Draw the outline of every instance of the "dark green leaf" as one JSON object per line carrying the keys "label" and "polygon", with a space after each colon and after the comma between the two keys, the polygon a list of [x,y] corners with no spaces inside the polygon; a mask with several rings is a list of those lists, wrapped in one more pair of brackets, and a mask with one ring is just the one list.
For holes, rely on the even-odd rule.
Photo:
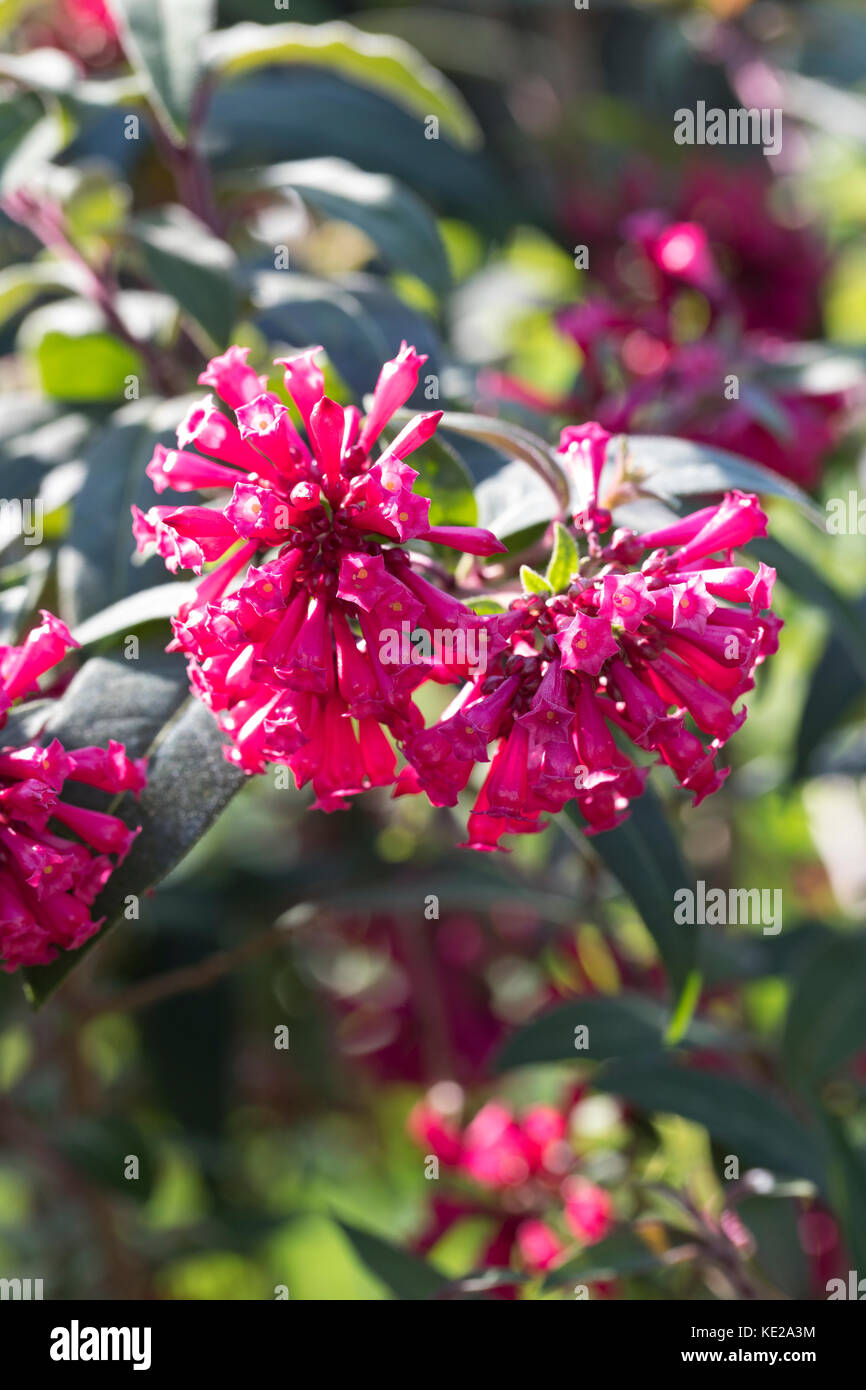
{"label": "dark green leaf", "polygon": [[71,525],[58,560],[63,619],[75,626],[136,591],[159,585],[166,577],[164,562],[157,556],[139,564],[131,529],[130,505],[134,503],[145,510],[158,500],[145,469],[160,433],[160,424],[179,412],[168,403],[154,412],[152,402],[134,402],[115,413],[85,453],[85,476],[74,502]]}
{"label": "dark green leaf", "polygon": [[111,638],[132,633],[147,623],[170,618],[176,614],[180,605],[194,596],[195,586],[181,581],[171,581],[130,595],[89,617],[73,630],[73,635],[83,649],[101,643]]}
{"label": "dark green leaf", "polygon": [[[655,941],[669,977],[674,997],[679,998],[697,964],[698,935],[694,928],[674,922],[675,892],[693,885],[693,877],[683,861],[663,810],[651,787],[632,804],[630,817],[618,827],[593,837],[592,845],[634,903]],[[579,828],[584,824],[573,802],[565,811]]]}
{"label": "dark green leaf", "polygon": [[202,327],[219,349],[226,347],[234,323],[236,294],[232,276],[235,258],[231,248],[182,207],[168,206],[155,213],[135,219],[129,229],[155,286],[174,297],[184,311]]}
{"label": "dark green leaf", "polygon": [[855,1054],[866,1048],[866,1010],[863,999],[866,976],[866,935],[836,935],[825,941],[803,961],[786,1019],[783,1046],[784,1062],[791,1082],[808,1090],[824,1080]]}
{"label": "dark green leaf", "polygon": [[[146,1202],[152,1194],[156,1176],[156,1167],[148,1138],[142,1129],[128,1119],[118,1117],[96,1118],[80,1116],[66,1126],[56,1141],[58,1150],[87,1180],[138,1202]],[[129,1159],[136,1159],[138,1163],[138,1177],[126,1176],[127,1171],[134,1171]]]}
{"label": "dark green leaf", "polygon": [[294,273],[272,272],[256,278],[257,299],[263,310],[256,319],[257,327],[274,342],[299,347],[321,344],[350,388],[360,396],[373,389],[382,364],[389,356],[385,339],[355,296],[337,284]]}
{"label": "dark green leaf", "polygon": [[[372,390],[384,362],[396,354],[404,338],[430,357],[424,372],[438,374],[438,344],[430,322],[401,302],[394,294],[371,277],[353,276],[340,281],[327,281],[296,273],[273,271],[255,277],[255,298],[262,310],[255,323],[272,341],[298,347],[321,344],[352,391],[360,398]],[[423,393],[423,378],[418,390]]]}
{"label": "dark green leaf", "polygon": [[522,459],[514,459],[502,465],[495,473],[478,483],[475,493],[478,508],[479,524],[490,530],[501,540],[513,542],[513,538],[533,526],[544,527],[557,513],[557,500],[551,488]]}
{"label": "dark green leaf", "polygon": [[826,1179],[820,1149],[813,1133],[806,1128],[785,1105],[764,1089],[759,1090],[732,1078],[670,1061],[651,1061],[644,1064],[637,1060],[625,1060],[604,1064],[594,1077],[595,1087],[620,1096],[642,1111],[675,1114],[705,1127],[716,1141],[738,1157],[741,1167],[762,1167],[791,1178],[806,1178],[822,1188]]}
{"label": "dark green leaf", "polygon": [[[504,1071],[516,1066],[559,1061],[599,1061],[663,1051],[669,1020],[668,1011],[658,1002],[637,994],[582,996],[543,1013],[512,1035],[496,1057],[496,1071]],[[711,1024],[699,1020],[692,1022],[683,1040],[688,1045],[710,1047],[737,1045],[737,1040]],[[576,1031],[580,1026],[587,1029],[586,1037],[581,1036],[579,1049],[576,1042]]]}
{"label": "dark green leaf", "polygon": [[769,538],[750,543],[748,550],[760,560],[776,569],[778,578],[797,595],[826,612],[836,632],[863,676],[866,677],[866,617],[858,609],[857,605],[829,584],[799,551],[796,555],[775,539]]}
{"label": "dark green leaf", "polygon": [[349,1241],[358,1259],[374,1275],[400,1300],[424,1301],[435,1297],[447,1284],[446,1278],[426,1262],[373,1234],[338,1220],[338,1225]]}
{"label": "dark green leaf", "polygon": [[854,1266],[861,1278],[866,1264],[866,1157],[852,1145],[840,1120],[822,1111],[821,1118],[827,1149],[828,1182],[833,1210],[840,1215],[846,1244]]}
{"label": "dark green leaf", "polygon": [[277,69],[266,70],[215,91],[208,113],[206,137],[217,168],[243,170],[287,160],[315,157],[340,157],[370,172],[392,175],[447,215],[465,218],[487,233],[502,233],[514,220],[515,193],[485,156],[459,147],[442,133],[439,140],[427,140],[423,122],[375,91],[354,85],[326,70],[298,67],[289,75]]}
{"label": "dark green leaf", "polygon": [[[866,689],[866,674],[862,665],[853,659],[849,645],[833,632],[809,679],[809,685],[797,735],[792,777],[799,778],[806,774],[812,755],[826,736],[840,721],[854,702]],[[866,630],[866,598],[861,598],[856,606]]]}

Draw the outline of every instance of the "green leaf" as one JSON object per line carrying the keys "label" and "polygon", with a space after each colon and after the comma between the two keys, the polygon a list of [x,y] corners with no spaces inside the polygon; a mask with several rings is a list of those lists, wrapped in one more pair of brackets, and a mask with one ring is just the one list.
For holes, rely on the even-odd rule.
{"label": "green leaf", "polygon": [[[629,476],[644,490],[664,498],[723,493],[733,488],[768,496],[777,496],[794,502],[819,527],[824,528],[825,517],[808,496],[792,483],[766,468],[727,451],[668,436],[628,435]],[[610,447],[617,447],[614,439]]]}
{"label": "green leaf", "polygon": [[[65,1125],[55,1141],[57,1148],[68,1162],[89,1182],[143,1204],[152,1194],[156,1178],[156,1164],[150,1141],[144,1131],[130,1119],[117,1116],[95,1118],[80,1115]],[[127,1158],[133,1155],[139,1162],[138,1178],[125,1177]]]}
{"label": "green leaf", "polygon": [[[636,994],[625,994],[613,996],[584,996],[545,1012],[510,1036],[496,1058],[496,1071],[504,1071],[516,1066],[561,1061],[605,1060],[630,1055],[642,1055],[663,1049],[667,1012],[658,1002]],[[577,1048],[576,1033],[577,1028],[587,1028],[585,1038],[580,1037],[581,1047]]]}
{"label": "green leaf", "polygon": [[216,8],[215,0],[132,0],[112,0],[112,8],[119,22],[123,48],[133,68],[143,81],[154,110],[166,132],[176,144],[181,144],[187,129],[203,67],[205,39],[214,24]]}
{"label": "green leaf", "polygon": [[220,350],[227,345],[234,322],[236,293],[232,277],[236,257],[229,245],[216,236],[197,218],[180,206],[165,206],[155,213],[135,219],[129,228],[154,284],[178,301],[182,309],[200,325]]}
{"label": "green leaf", "polygon": [[622,1229],[580,1253],[576,1258],[557,1268],[546,1277],[544,1287],[547,1291],[568,1284],[578,1284],[649,1272],[661,1268],[661,1258],[633,1232]]}
{"label": "green leaf", "polygon": [[852,1145],[840,1121],[826,1112],[821,1112],[821,1121],[828,1153],[828,1183],[833,1211],[840,1217],[847,1247],[855,1267],[861,1274],[866,1265],[866,1157]]}
{"label": "green leaf", "polygon": [[358,300],[342,286],[304,275],[284,272],[268,272],[255,278],[255,299],[262,307],[255,324],[273,342],[299,346],[321,343],[344,380],[359,394],[372,390],[382,364],[388,355],[385,340]]}
{"label": "green leaf", "polygon": [[787,1013],[783,1043],[783,1057],[787,1073],[792,1083],[806,1090],[814,1088],[866,1046],[866,1011],[863,1004],[863,983],[866,978],[866,934],[846,935],[836,934],[807,956],[799,972],[795,990]]}
{"label": "green leaf", "polygon": [[[693,877],[683,861],[661,805],[650,787],[632,805],[629,818],[616,828],[593,837],[592,846],[632,900],[655,941],[669,977],[674,997],[679,998],[696,968],[698,935],[694,928],[674,922],[675,892],[693,884]],[[580,829],[585,825],[573,802],[565,812]]]}
{"label": "green leaf", "polygon": [[400,1300],[424,1301],[434,1298],[447,1284],[447,1278],[425,1261],[393,1245],[376,1235],[339,1220],[337,1224],[347,1238],[360,1262],[374,1275]]}
{"label": "green leaf", "polygon": [[388,175],[367,172],[342,159],[323,158],[297,161],[274,165],[240,179],[240,188],[292,189],[308,205],[326,217],[351,223],[367,235],[390,267],[410,272],[442,295],[451,283],[448,259],[434,219],[426,204],[414,193]]}
{"label": "green leaf", "polygon": [[789,589],[807,602],[824,610],[829,617],[837,634],[846,647],[861,674],[866,678],[866,615],[846,596],[840,594],[800,552],[795,554],[775,539],[768,538],[750,543],[746,550],[760,560],[776,569],[778,577]]}
{"label": "green leaf", "polygon": [[806,1178],[822,1189],[826,1180],[820,1147],[815,1137],[784,1104],[765,1089],[758,1090],[745,1083],[705,1069],[678,1064],[672,1059],[663,1061],[622,1060],[603,1065],[594,1076],[594,1087],[622,1097],[641,1110],[678,1115],[706,1128],[715,1141],[737,1156],[742,1167],[762,1167],[790,1178]]}
{"label": "green leaf", "polygon": [[154,556],[141,564],[131,532],[130,505],[135,504],[145,510],[158,500],[144,469],[160,436],[159,421],[172,422],[181,413],[177,403],[167,402],[155,411],[153,401],[134,402],[114,413],[84,453],[84,477],[74,501],[70,527],[58,557],[61,616],[72,625],[80,624],[109,605],[165,580],[164,561]]}
{"label": "green leaf", "polygon": [[54,291],[80,293],[83,287],[83,278],[74,265],[51,259],[45,259],[26,264],[8,266],[0,272],[0,324],[4,323],[17,314],[41,294]]}
{"label": "green leaf", "polygon": [[[853,659],[849,646],[836,633],[832,633],[809,679],[808,689],[797,733],[792,778],[796,780],[806,775],[813,755],[830,730],[834,729],[866,687],[866,670]],[[861,597],[856,606],[862,622],[866,627],[866,597]]]}
{"label": "green leaf", "polygon": [[[258,71],[226,86],[217,86],[209,106],[206,135],[217,169],[243,171],[289,160],[316,157],[340,157],[365,170],[393,176],[447,216],[467,220],[488,236],[504,237],[513,224],[520,195],[514,180],[507,182],[499,167],[482,153],[458,147],[443,131],[439,140],[427,140],[417,117],[372,88],[356,86],[324,68],[297,67],[289,74],[277,67]],[[291,81],[291,101],[286,101],[287,81]]]}
{"label": "green leaf", "polygon": [[569,586],[572,576],[577,574],[580,560],[579,551],[575,539],[562,523],[557,521],[554,528],[555,532],[554,548],[546,572],[545,577],[553,593],[564,592]]}
{"label": "green leaf", "polygon": [[[34,93],[24,92],[0,102],[0,188],[4,185],[6,168],[11,171],[18,151],[22,148],[29,133],[45,118],[45,108],[43,103]],[[14,187],[15,175],[12,171],[9,183]]]}
{"label": "green leaf", "polygon": [[523,564],[520,567],[520,582],[525,593],[552,595],[554,591],[551,585],[546,578],[527,565]]}
{"label": "green leaf", "polygon": [[[33,310],[21,324],[17,339],[17,347],[35,362],[41,376],[43,392],[57,399],[85,403],[113,400],[119,404],[126,400],[127,376],[140,377],[142,372],[141,356],[135,349],[115,335],[100,307],[92,301],[71,297]],[[138,340],[152,340],[176,315],[176,305],[169,296],[150,292],[126,291],[116,297],[115,306],[128,332]]]}
{"label": "green leaf", "polygon": [[740,393],[740,400],[742,408],[782,444],[788,445],[793,442],[793,432],[791,420],[772,393],[756,383],[743,383]]}
{"label": "green leaf", "polygon": [[303,347],[321,343],[342,378],[359,398],[373,389],[384,361],[394,356],[403,337],[431,356],[428,370],[435,372],[436,339],[427,320],[414,312],[370,277],[357,276],[328,281],[292,272],[272,271],[254,276],[254,300],[261,310],[254,323],[274,343]]}
{"label": "green leaf", "polygon": [[103,643],[112,638],[132,633],[143,625],[156,621],[169,619],[176,614],[181,604],[193,598],[196,585],[179,581],[172,581],[145,589],[121,599],[89,617],[72,630],[72,635],[83,649]]}
{"label": "green leaf", "polygon": [[530,528],[537,528],[541,534],[558,510],[557,501],[550,487],[522,459],[513,459],[503,464],[496,472],[481,480],[476,486],[475,492],[480,525],[493,532],[499,539],[511,544],[514,537],[523,537]]}
{"label": "green leaf", "polygon": [[325,67],[352,81],[375,89],[422,120],[435,116],[447,134],[459,144],[474,149],[482,143],[481,132],[472,113],[456,89],[414,49],[402,41],[386,36],[367,35],[342,21],[312,26],[291,23],[262,25],[251,23],[241,24],[212,35],[206,47],[208,65],[219,78],[233,77],[263,66],[291,64]]}
{"label": "green leaf", "polygon": [[130,756],[148,755],[148,782],[138,801],[127,793],[112,808],[130,825],[143,827],[127,858],[114,872],[92,907],[93,918],[105,917],[104,927],[77,951],[62,952],[52,964],[25,970],[27,997],[39,1007],[103,936],[123,919],[129,895],[139,898],[166,875],[203,835],[246,778],[223,757],[223,738],[210,711],[190,697],[182,660],[163,656],[158,663],[93,658],[79,671],[45,723],[41,738],[46,742],[56,736],[67,749],[88,745],[106,746],[112,737],[124,743]]}
{"label": "green leaf", "polygon": [[830,394],[861,387],[866,375],[866,352],[854,344],[845,344],[826,342],[780,344],[774,352],[773,363],[762,368],[762,377],[773,385],[774,389],[808,395]]}
{"label": "green leaf", "polygon": [[142,363],[140,355],[125,343],[107,333],[87,334],[73,338],[58,332],[47,332],[36,349],[36,363],[42,388],[50,397],[75,402],[117,401],[122,399],[127,377],[141,375]]}
{"label": "green leaf", "polygon": [[[521,460],[529,466],[548,487],[555,507],[557,500],[562,509],[568,508],[570,500],[569,482],[554,452],[545,441],[523,427],[494,417],[458,412],[444,412],[440,427],[485,442],[512,460]],[[524,519],[523,526],[529,525],[529,519]]]}
{"label": "green leaf", "polygon": [[74,126],[58,103],[52,103],[50,108],[33,123],[19,131],[19,137],[4,161],[0,178],[0,191],[4,194],[23,186],[32,180],[34,169],[48,165],[68,144],[74,133]]}

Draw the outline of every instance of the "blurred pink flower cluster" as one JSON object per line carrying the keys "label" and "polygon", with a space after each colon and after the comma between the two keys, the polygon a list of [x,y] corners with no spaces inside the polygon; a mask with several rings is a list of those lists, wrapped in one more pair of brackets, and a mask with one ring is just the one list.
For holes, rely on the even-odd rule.
{"label": "blurred pink flower cluster", "polygon": [[428,1159],[433,1158],[452,1175],[453,1187],[446,1196],[432,1198],[426,1226],[415,1242],[416,1251],[427,1252],[458,1222],[470,1217],[489,1216],[493,1227],[480,1254],[480,1268],[517,1268],[533,1274],[545,1272],[608,1234],[616,1220],[611,1194],[580,1172],[580,1164],[569,1134],[569,1118],[583,1093],[580,1088],[573,1090],[562,1105],[536,1104],[519,1113],[499,1098],[490,1099],[464,1126],[451,1113],[462,1094],[449,1083],[440,1083],[415,1105],[408,1119],[409,1133]]}
{"label": "blurred pink flower cluster", "polygon": [[595,419],[610,431],[673,435],[735,452],[811,489],[862,396],[860,388],[816,389],[787,369],[793,341],[816,330],[819,320],[819,293],[829,261],[811,229],[784,224],[772,210],[772,181],[748,171],[727,171],[699,166],[688,175],[668,211],[656,206],[657,182],[636,170],[613,199],[571,200],[564,218],[571,234],[588,247],[588,295],[556,316],[560,331],[579,347],[583,363],[574,392],[562,399],[540,393],[502,372],[486,372],[479,383],[485,396],[515,401],[534,408]]}

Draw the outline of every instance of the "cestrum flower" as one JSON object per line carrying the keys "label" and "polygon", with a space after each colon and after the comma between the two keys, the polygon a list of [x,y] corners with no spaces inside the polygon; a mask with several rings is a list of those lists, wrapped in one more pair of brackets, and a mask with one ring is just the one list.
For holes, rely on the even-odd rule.
{"label": "cestrum flower", "polygon": [[[55,958],[58,948],[70,950],[81,946],[102,924],[91,919],[90,906],[138,834],[116,816],[72,805],[60,798],[66,783],[81,783],[111,792],[140,791],[145,783],[145,762],[129,760],[122,745],[111,740],[107,749],[90,746],[67,752],[56,738],[46,746],[0,747],[0,962],[7,973],[22,966],[46,964]],[[41,624],[32,630],[20,647],[0,646],[0,720],[5,725],[11,704],[34,693],[37,680],[59,662],[70,647],[78,646],[62,622],[43,610]]]}
{"label": "cestrum flower", "polygon": [[400,774],[399,791],[425,791],[435,804],[455,804],[476,762],[488,761],[488,745],[494,746],[490,767],[469,819],[468,846],[481,850],[497,849],[502,835],[543,829],[542,815],[559,811],[574,798],[590,835],[617,826],[643,788],[650,768],[635,761],[637,750],[656,755],[698,802],[719,788],[727,772],[715,765],[720,750],[745,719],[746,709],[733,709],[740,696],[753,688],[755,668],[776,648],[780,620],[768,611],[776,572],[761,562],[756,571],[735,562],[734,551],[766,533],[766,517],[756,497],[737,492],[662,529],[641,534],[620,528],[604,539],[612,524],[609,512],[598,505],[599,480],[609,436],[595,423],[564,430],[559,450],[567,467],[585,474],[576,528],[585,534],[589,551],[564,594],[522,596],[510,605],[520,621],[486,671],[467,681],[438,724],[407,739],[409,766]]}
{"label": "cestrum flower", "polygon": [[516,1115],[508,1103],[493,1097],[462,1128],[451,1113],[442,1110],[442,1102],[462,1101],[462,1092],[450,1082],[435,1086],[416,1103],[408,1117],[408,1130],[415,1143],[467,1185],[469,1194],[464,1199],[440,1198],[432,1202],[425,1229],[415,1243],[415,1249],[427,1253],[457,1221],[485,1216],[494,1224],[481,1255],[480,1266],[503,1268],[515,1263],[531,1273],[542,1273],[559,1264],[573,1251],[575,1239],[584,1247],[604,1239],[617,1220],[610,1194],[579,1172],[579,1160],[569,1137],[569,1115],[582,1094],[579,1086],[558,1105],[537,1104]]}
{"label": "cestrum flower", "polygon": [[283,360],[286,387],[304,426],[302,436],[286,407],[246,362],[247,349],[235,347],[211,361],[199,382],[212,386],[234,414],[233,421],[207,396],[191,409],[177,431],[178,450],[157,449],[147,471],[158,490],[232,492],[217,505],[155,506],[146,515],[132,509],[138,546],[154,544],[172,571],[218,561],[174,621],[175,646],[188,654],[192,690],[214,713],[230,741],[226,756],[248,773],[261,772],[270,761],[289,765],[299,786],[311,781],[320,808],[340,809],[352,793],[394,781],[395,752],[384,730],[403,742],[424,723],[410,696],[423,679],[462,680],[469,674],[466,643],[452,643],[441,661],[401,651],[398,633],[434,633],[492,632],[491,624],[425,579],[403,545],[412,540],[435,542],[484,557],[504,549],[491,533],[476,528],[430,526],[428,500],[412,491],[418,474],[405,460],[434,433],[442,412],[415,415],[377,456],[373,452],[391,418],[410,396],[425,358],[406,345],[381,371],[367,417],[326,397],[316,348]]}

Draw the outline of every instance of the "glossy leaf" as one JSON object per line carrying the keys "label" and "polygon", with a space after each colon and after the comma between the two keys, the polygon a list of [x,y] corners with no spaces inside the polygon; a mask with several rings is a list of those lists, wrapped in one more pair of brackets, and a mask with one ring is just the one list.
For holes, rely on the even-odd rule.
{"label": "glossy leaf", "polygon": [[297,161],[271,166],[241,181],[241,188],[292,189],[307,204],[325,217],[351,223],[371,239],[388,267],[411,272],[441,295],[449,287],[450,275],[446,253],[430,210],[416,194],[388,175],[367,172],[342,159],[325,158]]}
{"label": "glossy leaf", "polygon": [[480,130],[458,91],[408,44],[388,36],[369,35],[341,21],[314,26],[290,23],[261,25],[251,23],[238,25],[213,35],[206,46],[209,68],[223,80],[263,66],[299,64],[324,67],[348,79],[373,87],[423,120],[432,115],[440,121],[446,133],[461,144],[471,148],[481,144]]}
{"label": "glossy leaf", "polygon": [[[789,481],[772,471],[728,451],[668,436],[630,435],[628,439],[629,473],[641,488],[662,497],[682,497],[719,494],[732,489],[785,498],[793,502],[817,524],[823,528],[824,516],[807,495]],[[617,446],[616,437],[611,443],[611,451]]]}
{"label": "glossy leaf", "polygon": [[120,24],[123,47],[133,67],[145,83],[149,97],[167,132],[179,143],[186,132],[203,66],[203,47],[205,39],[214,22],[216,10],[215,0],[186,0],[181,4],[168,0],[112,0],[112,8]]}

